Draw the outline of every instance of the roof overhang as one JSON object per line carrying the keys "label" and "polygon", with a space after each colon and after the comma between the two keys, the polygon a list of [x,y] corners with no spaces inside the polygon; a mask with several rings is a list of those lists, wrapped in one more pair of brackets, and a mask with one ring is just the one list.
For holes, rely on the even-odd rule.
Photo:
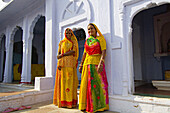
{"label": "roof overhang", "polygon": [[0,12],[0,28],[1,30],[3,26],[11,22],[11,21],[15,21],[15,19],[16,19],[22,16],[22,15],[31,11],[33,6],[35,5],[36,8],[36,5],[40,2],[45,1],[43,0],[13,0],[9,2],[8,2]]}
{"label": "roof overhang", "polygon": [[12,0],[11,0],[8,2],[4,2],[4,0],[0,0],[0,11],[1,11],[12,2],[14,1]]}

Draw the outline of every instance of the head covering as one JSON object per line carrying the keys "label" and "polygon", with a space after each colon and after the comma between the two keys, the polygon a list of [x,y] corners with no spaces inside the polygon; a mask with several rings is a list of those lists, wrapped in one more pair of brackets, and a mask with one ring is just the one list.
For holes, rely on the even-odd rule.
{"label": "head covering", "polygon": [[98,28],[94,23],[89,23],[89,25],[93,25],[94,26],[96,30],[99,35],[99,36],[104,37]]}
{"label": "head covering", "polygon": [[[62,53],[68,52],[69,51],[73,49],[73,45],[75,44],[76,48],[75,56],[77,60],[78,59],[79,53],[78,42],[76,37],[73,32],[70,28],[67,28],[65,31],[65,38],[63,40],[64,45],[63,43],[64,48],[63,46],[64,49]],[[72,39],[68,39],[66,35],[66,31],[69,30],[70,30],[72,35],[71,38]],[[69,43],[70,47],[66,47],[66,43]],[[67,46],[68,46],[68,45],[67,44]]]}
{"label": "head covering", "polygon": [[[106,41],[104,37],[98,28],[94,23],[89,23],[89,25],[91,25],[96,29],[97,33],[97,37],[96,37],[100,42],[101,51],[105,50],[106,48]],[[90,38],[90,37],[89,36],[89,38]]]}

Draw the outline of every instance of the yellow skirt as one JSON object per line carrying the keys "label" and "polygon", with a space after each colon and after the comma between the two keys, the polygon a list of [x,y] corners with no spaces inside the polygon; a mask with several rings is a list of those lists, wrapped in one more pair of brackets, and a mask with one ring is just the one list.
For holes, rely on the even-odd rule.
{"label": "yellow skirt", "polygon": [[[86,110],[86,112],[90,113],[94,113],[94,112],[107,110],[109,109],[108,96],[108,86],[107,82],[104,84],[102,80],[104,80],[104,78],[106,78],[105,80],[106,82],[107,80],[105,70],[99,74],[98,75],[96,68],[97,70],[97,65],[90,65],[92,64],[83,66],[82,74],[81,78],[81,82],[79,98],[79,110]],[[97,102],[97,99],[101,99],[95,96],[98,96],[96,95],[99,94],[102,98],[102,94],[104,98]],[[101,102],[102,102],[106,105],[102,105],[101,107],[99,107]],[[98,89],[102,89],[100,91],[98,90],[92,90],[98,87]],[[98,85],[92,85],[93,83],[98,83]],[[98,94],[95,94],[93,93],[95,92]],[[95,88],[93,88],[91,87],[95,87]],[[95,107],[98,106],[98,108]]]}
{"label": "yellow skirt", "polygon": [[56,74],[55,85],[54,89],[53,104],[57,105],[59,107],[63,107],[72,108],[77,106],[77,90],[78,84],[77,71],[75,66],[75,68],[69,67],[65,67],[61,68],[61,70],[58,70],[57,68]]}

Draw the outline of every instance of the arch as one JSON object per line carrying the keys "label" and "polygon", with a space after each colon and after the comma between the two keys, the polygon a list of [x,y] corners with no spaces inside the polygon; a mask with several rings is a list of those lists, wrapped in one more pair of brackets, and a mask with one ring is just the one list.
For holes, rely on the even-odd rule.
{"label": "arch", "polygon": [[[73,25],[73,24],[81,22],[86,20],[89,23],[91,19],[91,8],[89,3],[88,0],[73,0],[69,3],[68,3],[66,7],[63,11],[61,18],[61,22],[59,23],[60,39],[62,38],[63,28],[66,26]],[[65,13],[68,9],[67,8],[71,5],[76,3],[74,2],[80,2],[80,6],[83,4],[84,4],[85,11],[82,13],[78,15],[77,14],[78,10],[79,10],[82,8],[80,7],[76,10],[74,11],[76,12],[71,14],[73,15],[69,18],[65,19],[64,17]]]}
{"label": "arch", "polygon": [[[164,4],[169,4],[170,3],[170,1],[167,0],[163,0],[163,1],[156,1],[157,0],[145,2],[143,3],[141,1],[143,1],[143,0],[134,0],[132,3],[126,2],[122,4],[124,8],[126,8],[126,9],[122,9],[123,10],[123,13],[126,16],[127,19],[127,16],[129,16],[130,17],[130,23],[132,23],[133,20],[136,14],[137,15],[140,12],[150,8],[149,9],[154,7],[157,7],[157,6],[164,5]],[[133,11],[130,11],[130,16],[129,15],[126,15],[127,13],[125,13],[126,11],[125,11],[128,7],[131,7],[131,5],[135,5],[133,3],[138,3],[138,2],[141,2],[141,4],[139,5],[138,8],[136,8]],[[144,8],[143,5],[141,5],[141,4],[144,4],[145,6]],[[131,26],[131,24],[130,25],[129,27]],[[133,2],[136,1],[136,2]],[[132,6],[132,7],[134,7]]]}
{"label": "arch", "polygon": [[[26,55],[27,59],[26,60],[23,64],[26,68],[27,69],[23,70],[22,74],[22,78],[24,78],[20,81],[23,83],[27,82],[30,83],[31,81],[31,58],[32,52],[31,54],[32,50],[32,42],[34,35],[34,29],[36,25],[36,24],[39,20],[41,17],[46,17],[42,15],[44,14],[37,14],[34,18],[32,22],[31,24],[30,22],[30,26],[28,30],[29,36],[26,43],[25,42],[26,48],[25,46],[27,54]],[[24,73],[28,73],[27,77],[26,75],[25,77]]]}
{"label": "arch", "polygon": [[11,34],[10,44],[14,42],[14,38],[15,34],[17,31],[17,30],[21,30],[23,29],[19,26],[16,26],[13,30]]}
{"label": "arch", "polygon": [[[123,40],[124,45],[123,52],[127,54],[127,56],[122,56],[125,58],[123,58],[125,63],[123,75],[123,82],[125,85],[123,86],[124,88],[123,90],[126,92],[127,90],[127,93],[125,93],[126,96],[129,92],[131,95],[134,91],[134,79],[133,60],[132,42],[132,22],[134,17],[140,12],[146,9],[152,8],[158,6],[165,4],[166,4],[170,3],[170,1],[168,0],[157,1],[157,0],[150,1],[140,0],[127,0],[129,1],[122,2],[119,8],[119,13],[121,18],[122,30],[124,41]],[[127,87],[126,83],[127,84],[129,85]],[[133,7],[133,11],[132,9]]]}
{"label": "arch", "polygon": [[29,40],[29,41],[33,39],[33,34],[34,28],[36,24],[41,17],[43,17],[43,15],[38,14],[34,19],[30,27],[30,36],[28,40]]}
{"label": "arch", "polygon": [[[88,1],[89,0],[72,0],[66,7],[63,11],[61,18],[60,26],[67,26],[83,20],[87,20],[90,21],[91,19],[91,10],[90,5]],[[69,13],[68,7],[71,6],[73,4],[77,3],[75,2],[80,2],[80,6],[76,9],[78,10],[73,11],[75,13],[72,13],[71,17],[66,19],[64,18],[65,12],[66,12],[68,11]],[[84,4],[85,11],[82,13],[78,15],[76,14],[80,11],[79,10],[81,10],[81,5]]]}
{"label": "arch", "polygon": [[16,27],[13,31],[12,37],[11,38],[12,42],[10,46],[11,46],[11,54],[12,58],[11,62],[12,66],[12,71],[13,75],[12,73],[13,78],[10,79],[13,81],[19,81],[21,80],[20,76],[21,76],[22,69],[22,65],[23,61],[22,63],[23,55],[23,39],[22,41],[23,35],[23,31],[21,27],[20,26],[16,26]]}
{"label": "arch", "polygon": [[[30,61],[31,65],[30,70],[33,70],[33,74],[32,72],[31,75],[31,80],[35,80],[35,76],[36,77],[40,76],[40,72],[42,77],[43,76],[45,76],[44,70],[45,68],[45,46],[44,48],[45,44],[45,16],[39,15],[34,19],[32,26],[31,27],[32,32],[31,30],[30,34],[31,32],[31,37],[29,39],[30,43],[29,41],[30,54],[29,52],[30,56]],[[35,69],[37,73],[34,73],[35,71]],[[40,68],[41,66],[41,70]]]}

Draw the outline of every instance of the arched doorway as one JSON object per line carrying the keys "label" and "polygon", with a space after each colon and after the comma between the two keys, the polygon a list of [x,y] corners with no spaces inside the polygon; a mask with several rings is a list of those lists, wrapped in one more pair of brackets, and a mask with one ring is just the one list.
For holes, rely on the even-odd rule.
{"label": "arched doorway", "polygon": [[41,16],[36,23],[33,30],[33,35],[32,46],[32,50],[31,65],[31,80],[34,81],[35,79],[35,77],[40,77],[45,76],[45,17],[43,16]]}
{"label": "arched doorway", "polygon": [[[156,95],[160,95],[164,94],[166,95],[170,92],[164,91],[159,91],[153,86],[152,81],[155,80],[165,80],[165,72],[170,69],[170,57],[169,55],[165,56],[162,56],[163,52],[158,55],[156,51],[157,47],[156,41],[157,42],[155,29],[157,29],[157,27],[155,24],[154,18],[159,15],[165,14],[166,13],[170,13],[170,4],[166,4],[164,5],[163,5],[151,8],[140,12],[133,18],[132,25],[133,30],[132,35],[132,40],[133,56],[133,60],[135,88],[135,94],[139,94]],[[168,32],[162,34],[167,35]],[[166,39],[166,44],[168,44],[168,42]],[[170,24],[166,24],[166,26],[168,25]],[[161,41],[164,42],[165,40]]]}
{"label": "arched doorway", "polygon": [[[82,57],[84,50],[84,45],[86,38],[86,34],[84,29],[82,28],[73,28],[73,32],[75,35],[78,41],[79,49],[78,66],[81,62]],[[81,72],[80,74],[79,70],[77,66],[77,74],[79,82],[80,85],[81,79]]]}
{"label": "arched doorway", "polygon": [[23,43],[22,39],[23,31],[21,27],[17,27],[17,31],[16,31],[14,36],[13,51],[13,58],[12,63],[13,61],[12,66],[13,70],[12,73],[13,73],[12,80],[13,82],[17,82],[17,83],[21,81],[22,66],[23,50]]}
{"label": "arched doorway", "polygon": [[3,35],[0,41],[0,82],[2,82],[4,78],[5,65],[6,57],[6,49],[5,45],[6,41],[6,37],[7,36]]}

